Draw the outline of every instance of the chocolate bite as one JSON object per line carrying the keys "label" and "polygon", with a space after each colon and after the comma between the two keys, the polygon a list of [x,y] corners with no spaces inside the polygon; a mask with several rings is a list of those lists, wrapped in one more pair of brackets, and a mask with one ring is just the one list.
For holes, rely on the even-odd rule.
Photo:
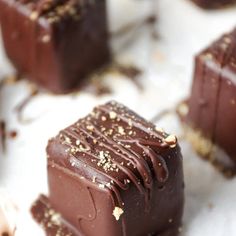
{"label": "chocolate bite", "polygon": [[194,78],[191,95],[187,103],[181,105],[179,111],[186,125],[188,137],[190,139],[196,150],[200,155],[208,159],[227,175],[232,175],[236,170],[236,147],[235,143],[236,117],[236,30],[233,31],[223,36],[206,49],[196,56]]}
{"label": "chocolate bite", "polygon": [[111,102],[104,105],[96,107],[89,115],[62,131],[54,138],[50,140],[47,148],[48,166],[49,198],[40,197],[33,207],[32,212],[35,219],[45,227],[48,236],[50,233],[50,219],[44,216],[51,208],[60,215],[59,225],[66,228],[75,235],[93,236],[97,235],[110,236],[146,236],[150,235],[167,236],[177,236],[180,229],[183,209],[184,193],[182,162],[181,152],[175,136],[166,134],[163,130],[157,128],[124,106],[115,102]]}
{"label": "chocolate bite", "polygon": [[215,9],[222,8],[228,6],[229,6],[236,3],[236,0],[192,0],[193,2],[202,8],[207,9]]}
{"label": "chocolate bite", "polygon": [[57,93],[65,93],[71,91],[84,82],[84,78],[109,61],[110,56],[108,42],[107,22],[106,11],[106,0],[35,0],[0,0],[0,19],[4,44],[7,55],[15,67],[19,74],[23,75],[30,80],[51,91]]}

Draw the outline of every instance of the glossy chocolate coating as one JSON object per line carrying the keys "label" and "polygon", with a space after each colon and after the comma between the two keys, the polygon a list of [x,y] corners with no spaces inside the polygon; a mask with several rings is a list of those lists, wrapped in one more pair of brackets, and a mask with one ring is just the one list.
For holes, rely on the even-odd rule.
{"label": "glossy chocolate coating", "polygon": [[235,4],[236,2],[236,0],[192,0],[193,2],[202,8],[207,9],[216,9],[231,5],[231,4]]}
{"label": "glossy chocolate coating", "polygon": [[93,236],[97,235],[110,236],[146,236],[150,235],[175,236],[179,233],[183,209],[183,181],[182,158],[176,137],[159,130],[152,124],[143,119],[127,108],[115,102],[111,102],[95,108],[91,114],[62,131],[54,138],[50,140],[47,148],[48,162],[49,199],[52,208],[61,214],[68,227],[70,226],[77,230],[78,235]]}
{"label": "glossy chocolate coating", "polygon": [[57,93],[65,93],[71,91],[84,82],[84,78],[108,62],[110,57],[108,43],[107,21],[106,14],[106,0],[89,1],[83,0],[60,0],[56,1],[52,0],[39,0],[35,1],[29,0],[0,0],[0,18],[4,45],[7,55],[17,70],[19,74],[23,75],[30,80],[51,91]]}
{"label": "glossy chocolate coating", "polygon": [[[224,35],[196,57],[196,64],[191,96],[188,103],[189,105],[189,112],[186,118],[187,123],[193,128],[200,131],[204,137],[208,139],[215,145],[222,149],[231,159],[231,164],[233,169],[236,169],[236,147],[235,143],[236,117],[236,29],[231,32]],[[215,153],[216,156],[220,154]]]}

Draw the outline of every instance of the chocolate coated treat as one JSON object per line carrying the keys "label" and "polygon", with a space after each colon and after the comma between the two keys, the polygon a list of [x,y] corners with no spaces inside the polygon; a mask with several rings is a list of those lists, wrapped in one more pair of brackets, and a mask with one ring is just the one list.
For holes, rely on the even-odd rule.
{"label": "chocolate coated treat", "polygon": [[235,4],[236,2],[236,0],[192,0],[194,3],[203,8],[208,9],[215,9],[220,8],[231,5],[231,4]]}
{"label": "chocolate coated treat", "polygon": [[51,206],[47,197],[43,195],[41,195],[31,208],[31,211],[33,215],[35,220],[43,227],[45,231],[47,236],[56,236],[54,235],[63,236],[74,236],[78,235],[73,231],[74,230],[69,228],[63,220],[60,214],[54,210]]}
{"label": "chocolate coated treat", "polygon": [[236,117],[236,29],[230,33],[224,35],[196,57],[194,78],[191,96],[188,102],[189,111],[185,118],[185,120],[189,127],[194,130],[192,137],[192,141],[198,152],[218,165],[224,171],[230,170],[231,172],[236,170],[236,147],[235,143]]}
{"label": "chocolate coated treat", "polygon": [[3,40],[7,55],[19,73],[43,87],[51,91],[58,93],[63,93],[68,92],[74,89],[83,82],[83,78],[92,73],[97,69],[109,61],[110,56],[109,54],[107,24],[106,13],[106,0],[35,0],[0,0],[0,18],[3,36]]}
{"label": "chocolate coated treat", "polygon": [[[180,227],[183,209],[183,181],[182,158],[176,136],[167,134],[162,130],[158,129],[152,124],[143,119],[127,108],[115,102],[111,102],[95,108],[88,116],[63,130],[54,138],[50,140],[47,148],[48,164],[49,199],[45,202],[62,216],[61,222],[71,230],[75,230],[77,235],[93,236],[97,235],[108,236],[146,236],[150,235],[167,236],[177,236]],[[41,224],[45,218],[36,217],[37,212],[41,212],[44,204],[39,200],[36,206],[41,203],[41,207],[33,207],[33,215]]]}

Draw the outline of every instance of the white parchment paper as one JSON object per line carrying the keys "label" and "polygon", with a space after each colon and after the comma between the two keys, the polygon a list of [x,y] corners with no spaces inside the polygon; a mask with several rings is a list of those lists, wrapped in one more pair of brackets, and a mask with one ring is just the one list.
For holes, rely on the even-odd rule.
{"label": "white parchment paper", "polygon": [[[115,31],[123,25],[140,19],[153,12],[158,13],[158,21],[156,27],[159,36],[157,41],[151,40],[151,27],[141,28],[135,31],[133,36],[127,35],[135,39],[124,50],[120,51],[120,45],[126,38],[113,40],[113,49],[119,52],[117,57],[120,62],[134,64],[145,70],[140,80],[145,89],[141,93],[133,83],[118,75],[108,74],[104,80],[113,90],[113,94],[97,98],[88,93],[82,92],[77,95],[55,96],[47,94],[39,94],[28,105],[24,113],[25,117],[38,117],[34,122],[27,124],[22,124],[18,122],[16,117],[15,106],[26,97],[29,91],[28,83],[23,81],[5,87],[0,93],[0,118],[6,120],[8,130],[17,130],[18,134],[17,139],[7,139],[7,153],[0,156],[0,188],[5,190],[15,201],[19,208],[18,226],[16,236],[23,236],[30,235],[39,236],[44,235],[42,230],[32,220],[28,210],[31,204],[40,193],[47,193],[46,164],[46,158],[45,149],[48,139],[53,136],[61,129],[87,114],[96,105],[114,99],[125,104],[143,116],[148,119],[164,109],[174,107],[177,102],[189,95],[192,78],[193,56],[200,50],[223,33],[232,29],[236,24],[236,7],[215,11],[208,12],[200,9],[187,0],[109,0],[109,14],[111,31]],[[187,142],[181,141],[182,150],[184,158],[184,164],[186,191],[186,200],[182,236],[236,236],[236,179],[226,180],[209,164],[198,158]],[[159,122],[158,126],[161,126],[171,133],[181,134],[181,130],[177,121],[173,115],[168,115]],[[1,46],[0,53],[0,76],[11,73],[12,69],[5,57]]]}

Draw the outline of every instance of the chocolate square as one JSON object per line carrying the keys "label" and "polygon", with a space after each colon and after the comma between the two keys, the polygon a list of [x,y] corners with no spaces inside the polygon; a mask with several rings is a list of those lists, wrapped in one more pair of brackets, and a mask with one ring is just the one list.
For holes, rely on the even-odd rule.
{"label": "chocolate square", "polygon": [[31,0],[0,0],[0,19],[4,44],[7,55],[15,67],[19,74],[23,75],[30,80],[51,91],[57,93],[65,93],[71,91],[84,82],[84,78],[108,62],[110,57],[109,51],[107,26],[106,7],[106,0],[87,1],[83,0],[39,0],[35,1]]}
{"label": "chocolate square", "polygon": [[145,236],[149,235],[172,236],[178,235],[183,211],[183,176],[181,152],[175,136],[166,134],[163,130],[157,128],[124,106],[115,102],[111,102],[104,105],[96,107],[89,115],[63,130],[54,138],[50,140],[47,148],[48,162],[49,202],[51,207],[62,215],[64,225],[76,229],[79,235],[93,236],[97,235],[110,236]]}
{"label": "chocolate square", "polygon": [[230,174],[236,171],[236,148],[234,139],[234,135],[236,128],[236,61],[236,30],[233,31],[223,36],[202,52],[197,55],[196,62],[192,92],[188,103],[189,111],[184,119],[190,129],[191,129],[189,137],[196,149],[200,154],[214,163],[224,172]]}

